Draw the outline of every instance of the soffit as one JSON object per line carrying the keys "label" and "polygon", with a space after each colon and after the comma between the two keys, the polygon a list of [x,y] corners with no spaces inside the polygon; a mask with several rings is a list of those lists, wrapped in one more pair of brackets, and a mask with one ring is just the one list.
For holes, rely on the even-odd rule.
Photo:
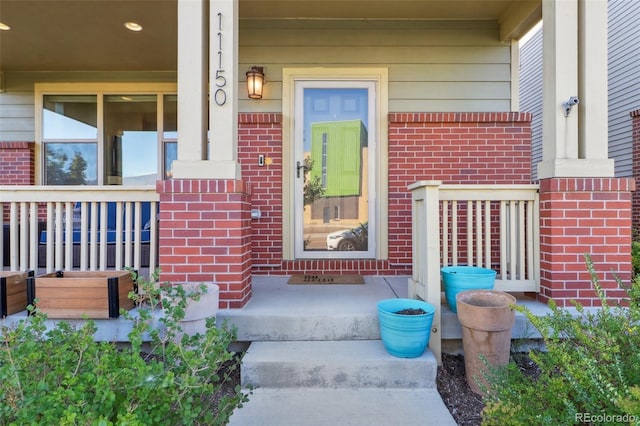
{"label": "soffit", "polygon": [[[9,31],[0,31],[0,69],[6,71],[146,71],[175,71],[177,67],[177,0],[0,0],[0,20],[13,28]],[[541,0],[340,0],[240,0],[240,19],[267,19],[404,20],[496,20],[501,26],[501,39],[506,40],[519,37],[541,18]],[[126,30],[123,25],[127,21],[136,21],[145,28],[137,33]]]}

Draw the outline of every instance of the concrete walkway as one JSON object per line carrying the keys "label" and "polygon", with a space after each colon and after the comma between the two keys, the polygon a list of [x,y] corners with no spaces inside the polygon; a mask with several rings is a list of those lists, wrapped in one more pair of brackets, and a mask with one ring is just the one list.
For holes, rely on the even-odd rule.
{"label": "concrete walkway", "polygon": [[395,389],[391,390],[377,389],[349,389],[285,388],[283,389],[258,389],[251,395],[249,403],[235,412],[230,419],[229,426],[391,426],[403,425],[428,426],[443,426],[456,424],[443,402],[436,389]]}

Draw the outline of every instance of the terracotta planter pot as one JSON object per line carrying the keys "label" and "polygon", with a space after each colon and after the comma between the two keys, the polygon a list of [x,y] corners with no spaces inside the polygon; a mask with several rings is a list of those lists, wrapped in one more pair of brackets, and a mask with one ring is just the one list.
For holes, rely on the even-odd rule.
{"label": "terracotta planter pot", "polygon": [[458,293],[457,298],[458,319],[462,325],[463,344],[467,382],[472,390],[479,394],[483,394],[477,382],[487,385],[483,375],[485,365],[479,356],[483,355],[489,364],[496,366],[506,365],[509,360],[511,337],[511,330],[515,321],[515,312],[510,306],[516,303],[516,298],[505,292],[489,290],[471,290]]}

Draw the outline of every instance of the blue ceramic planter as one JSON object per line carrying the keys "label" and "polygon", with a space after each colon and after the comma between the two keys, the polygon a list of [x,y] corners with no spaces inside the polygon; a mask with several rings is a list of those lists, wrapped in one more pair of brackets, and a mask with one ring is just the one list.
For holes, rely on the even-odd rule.
{"label": "blue ceramic planter", "polygon": [[[435,310],[434,306],[426,302],[414,299],[405,299],[399,298],[382,300],[377,305],[381,338],[386,349],[393,356],[404,358],[413,358],[421,356],[428,345],[431,327]],[[404,309],[421,309],[427,313],[416,315],[396,314]]]}
{"label": "blue ceramic planter", "polygon": [[467,266],[453,266],[440,268],[446,296],[447,304],[454,313],[457,313],[456,296],[459,292],[467,290],[489,290],[493,289],[496,275],[496,271],[486,268]]}

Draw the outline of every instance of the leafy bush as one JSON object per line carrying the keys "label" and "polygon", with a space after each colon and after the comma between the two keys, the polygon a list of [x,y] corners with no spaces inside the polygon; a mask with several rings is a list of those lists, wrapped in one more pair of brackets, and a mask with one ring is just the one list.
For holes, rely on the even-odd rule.
{"label": "leafy bush", "polygon": [[[181,287],[170,287],[161,291],[151,279],[137,281],[145,296],[131,295],[137,303],[139,318],[122,311],[133,323],[129,346],[119,347],[109,342],[95,342],[93,338],[96,328],[94,321],[88,321],[81,327],[75,328],[63,320],[47,332],[45,315],[37,312],[14,327],[2,327],[0,360],[0,424],[125,425],[225,425],[233,410],[247,400],[248,396],[238,387],[223,396],[221,391],[240,362],[227,348],[235,338],[235,332],[224,325],[218,329],[212,320],[207,321],[206,332],[190,336],[182,332],[180,321],[189,298],[198,298],[201,292],[187,295]],[[158,321],[152,314],[159,309],[161,298],[164,314]],[[150,349],[143,341],[145,336],[151,336]]]}
{"label": "leafy bush", "polygon": [[632,243],[632,269],[633,275],[634,277],[640,274],[640,241],[634,240]]}
{"label": "leafy bush", "polygon": [[539,367],[540,375],[536,378],[524,375],[514,363],[501,368],[492,368],[487,377],[490,386],[486,389],[483,425],[527,425],[532,424],[627,423],[640,420],[640,332],[640,278],[636,278],[630,287],[625,288],[618,279],[618,284],[627,290],[629,307],[610,304],[601,288],[590,257],[586,255],[588,271],[603,308],[588,311],[575,302],[575,310],[558,308],[553,302],[548,303],[552,312],[546,317],[537,317],[521,305],[517,307],[542,334],[546,348],[546,352],[531,352],[530,356]]}

